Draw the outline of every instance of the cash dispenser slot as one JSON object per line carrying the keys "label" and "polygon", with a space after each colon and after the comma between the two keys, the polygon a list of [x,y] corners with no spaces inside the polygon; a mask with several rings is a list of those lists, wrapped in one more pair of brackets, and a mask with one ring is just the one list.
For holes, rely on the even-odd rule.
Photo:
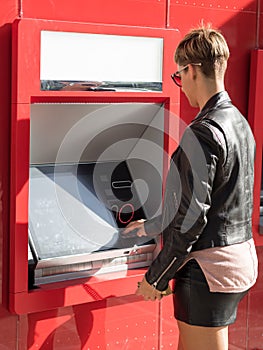
{"label": "cash dispenser slot", "polygon": [[[75,105],[41,104],[32,106],[31,117],[31,157],[29,191],[29,289],[42,284],[147,266],[152,262],[156,245],[156,239],[145,237],[137,237],[136,232],[127,238],[123,233],[123,229],[133,220],[146,219],[160,213],[162,177],[154,174],[153,167],[162,173],[163,151],[163,137],[162,133],[163,115],[162,106],[158,104],[139,104],[117,104],[109,107],[114,118],[119,114],[126,116],[117,128],[117,136],[110,123],[106,130],[98,116],[105,121],[105,105],[101,106],[93,104]],[[80,123],[85,118],[85,125],[81,126],[82,134],[72,132],[71,146],[77,145],[80,137],[89,140],[77,160],[63,143],[76,124]],[[157,146],[159,153],[153,159],[149,144]],[[48,144],[43,135],[52,129]],[[68,109],[74,113],[75,122],[71,120]],[[59,153],[64,146],[66,150],[62,157]],[[110,154],[100,155],[112,147]],[[105,135],[112,137],[111,141],[105,141]],[[68,124],[66,128],[62,126],[62,121]],[[93,137],[95,128],[98,136]],[[147,197],[144,193],[147,186]],[[44,122],[42,116],[47,116]],[[57,138],[54,130],[58,131]],[[109,145],[114,143],[114,148]]]}

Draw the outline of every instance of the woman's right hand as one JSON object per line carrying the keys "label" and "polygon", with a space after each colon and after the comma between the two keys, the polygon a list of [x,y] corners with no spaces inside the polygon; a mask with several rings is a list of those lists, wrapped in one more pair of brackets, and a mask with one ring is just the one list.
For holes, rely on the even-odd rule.
{"label": "woman's right hand", "polygon": [[133,221],[128,224],[122,231],[122,235],[125,239],[126,236],[127,238],[133,236],[133,237],[136,236],[140,237],[147,236],[147,233],[145,232],[144,225],[145,220],[144,219],[140,219],[140,220]]}

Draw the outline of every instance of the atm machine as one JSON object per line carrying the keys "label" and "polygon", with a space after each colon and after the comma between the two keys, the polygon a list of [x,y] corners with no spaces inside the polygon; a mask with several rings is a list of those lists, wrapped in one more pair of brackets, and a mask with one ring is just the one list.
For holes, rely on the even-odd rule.
{"label": "atm machine", "polygon": [[[11,168],[10,273],[9,307],[12,312],[23,314],[85,303],[94,300],[84,287],[92,286],[101,299],[110,294],[118,297],[133,293],[136,281],[140,280],[161,246],[161,235],[138,237],[134,231],[128,236],[123,233],[125,228],[132,220],[147,220],[159,216],[162,210],[162,197],[165,175],[169,165],[169,156],[178,140],[179,129],[175,128],[179,94],[169,76],[177,69],[173,60],[174,49],[179,38],[176,30],[89,24],[22,19],[15,22],[13,30],[13,67]],[[171,134],[171,124],[177,135]]]}

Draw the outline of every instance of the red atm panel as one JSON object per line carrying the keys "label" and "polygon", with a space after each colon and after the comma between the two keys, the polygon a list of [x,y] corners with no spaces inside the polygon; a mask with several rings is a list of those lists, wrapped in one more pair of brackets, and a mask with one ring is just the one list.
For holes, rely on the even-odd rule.
{"label": "red atm panel", "polygon": [[[158,249],[161,240],[156,240],[132,245],[118,241],[118,246],[111,247],[107,244],[92,251],[85,261],[79,259],[79,248],[83,247],[80,236],[75,253],[66,248],[56,256],[42,247],[38,240],[45,235],[45,228],[56,249],[56,233],[49,234],[54,225],[60,228],[68,223],[70,235],[74,229],[71,219],[77,215],[73,203],[81,202],[78,196],[83,189],[97,204],[96,210],[101,220],[101,212],[114,221],[113,207],[117,204],[110,202],[110,208],[101,206],[101,198],[94,197],[93,189],[89,187],[72,165],[76,163],[73,148],[63,141],[71,140],[75,146],[86,137],[90,138],[89,147],[81,149],[82,169],[90,169],[92,162],[102,156],[100,165],[112,164],[117,154],[122,163],[127,160],[132,179],[120,177],[111,181],[112,191],[118,194],[123,204],[127,202],[127,193],[138,186],[133,179],[143,176],[145,163],[138,161],[138,154],[145,153],[150,160],[153,149],[147,150],[149,144],[156,144],[162,164],[153,164],[164,171],[167,167],[167,157],[175,146],[180,130],[170,136],[170,126],[180,125],[177,119],[179,91],[174,89],[170,75],[176,69],[173,59],[174,48],[180,37],[176,30],[117,26],[31,20],[19,20],[13,26],[13,64],[12,121],[10,225],[10,266],[9,309],[18,314],[42,311],[107,299],[113,297],[125,297],[133,293],[135,284],[145,272],[145,268]],[[132,65],[136,59],[140,71],[140,62],[144,62],[146,53],[139,58],[134,56],[130,69],[124,69],[122,74],[127,74],[128,84],[119,80],[113,84],[110,76],[103,83],[99,79],[102,69],[106,75],[115,68],[104,69],[111,57],[114,67],[116,56],[108,50],[101,61],[101,53],[96,59],[102,63],[97,71],[85,65],[94,53],[92,49],[84,62],[79,54],[72,55],[72,47],[66,47],[69,42],[78,50],[79,41],[86,51],[86,38],[92,42],[100,40],[107,47],[108,41],[120,48],[120,55],[125,54],[123,38],[131,45],[139,43],[141,53],[147,46],[147,53],[153,52],[141,73],[145,79],[136,78],[132,84],[128,74],[133,69],[133,75],[137,73]],[[65,209],[68,214],[54,215],[60,208],[54,206],[54,201],[60,189],[64,198],[70,199]],[[69,258],[71,263],[70,268],[86,264],[83,272],[72,278],[72,270],[61,270],[61,266]],[[72,70],[78,73],[98,74],[90,80],[78,76],[76,80],[67,74]],[[31,261],[39,283],[29,285],[31,280],[29,261]],[[144,71],[157,62],[149,74],[155,75],[152,80],[146,76]],[[49,76],[55,61],[65,48],[65,54],[61,56],[53,73]],[[62,178],[62,183],[54,190],[54,176]],[[110,138],[120,147],[109,147],[106,141]],[[121,60],[114,74],[118,75],[124,60]],[[108,177],[104,174],[97,173],[102,182]],[[65,43],[60,52],[56,51],[61,42]],[[66,68],[59,76],[60,66],[64,64]],[[54,281],[50,276],[56,268],[56,272]],[[145,205],[146,212],[151,212],[152,208]],[[37,231],[37,235],[29,234],[31,229]],[[85,213],[90,213],[90,207],[85,206]],[[118,130],[119,119],[124,126]],[[126,217],[122,216],[121,223],[126,223]],[[125,139],[130,140],[123,148]],[[46,52],[44,43],[50,47]],[[126,209],[134,204],[124,205]],[[110,148],[110,153],[105,152],[106,148]],[[83,72],[78,68],[83,64]],[[142,133],[146,139],[139,138]],[[101,260],[105,265],[98,265]],[[66,151],[61,153],[64,146]],[[71,53],[71,58],[66,57]]]}

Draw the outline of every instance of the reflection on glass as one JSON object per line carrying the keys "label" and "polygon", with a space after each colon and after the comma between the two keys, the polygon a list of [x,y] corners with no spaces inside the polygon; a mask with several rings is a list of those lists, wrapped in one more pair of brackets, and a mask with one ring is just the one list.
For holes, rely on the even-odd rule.
{"label": "reflection on glass", "polygon": [[71,81],[49,80],[41,80],[41,90],[48,91],[95,91],[93,92],[100,91],[157,91],[162,91],[162,83],[160,82],[115,82],[105,81],[101,82],[93,81]]}

